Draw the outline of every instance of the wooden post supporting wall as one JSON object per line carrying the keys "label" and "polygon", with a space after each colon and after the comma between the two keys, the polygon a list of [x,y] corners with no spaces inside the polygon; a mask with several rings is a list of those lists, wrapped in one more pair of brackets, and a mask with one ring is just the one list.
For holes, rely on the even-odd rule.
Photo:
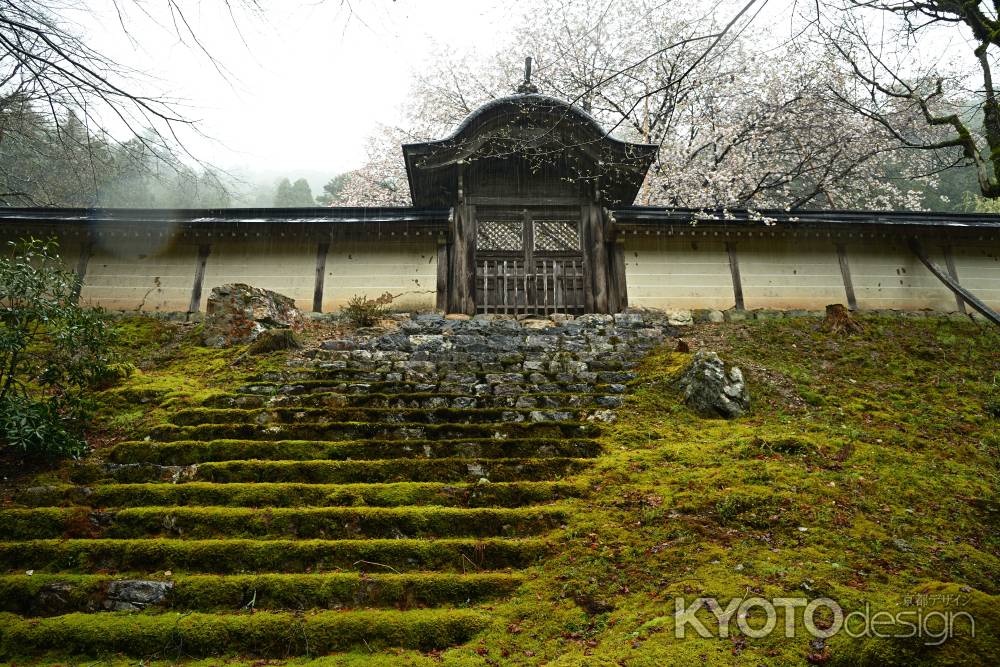
{"label": "wooden post supporting wall", "polygon": [[450,258],[449,245],[446,238],[438,238],[437,244],[436,289],[436,309],[445,312],[449,311],[448,297],[449,287],[449,280],[448,282]]}
{"label": "wooden post supporting wall", "polygon": [[581,207],[582,236],[585,279],[585,312],[609,313],[609,250],[606,243],[606,220],[599,206],[588,204]]}
{"label": "wooden post supporting wall", "polygon": [[624,244],[624,239],[619,235],[612,241],[608,243],[609,269],[609,307],[611,312],[622,312],[628,308],[628,302],[626,278]]}
{"label": "wooden post supporting wall", "polygon": [[200,312],[202,289],[207,261],[211,248],[210,244],[202,244],[199,247],[191,298],[188,310],[189,313]]}
{"label": "wooden post supporting wall", "polygon": [[72,296],[74,302],[78,302],[88,268],[90,258],[92,254],[93,241],[88,235],[82,242],[75,273],[75,283]]}
{"label": "wooden post supporting wall", "polygon": [[474,315],[476,290],[475,279],[476,221],[474,205],[461,203],[455,206],[452,221],[451,235],[453,240],[451,258],[451,263],[448,307],[450,312]]}
{"label": "wooden post supporting wall", "polygon": [[[943,249],[944,256],[948,273],[956,283],[960,283],[956,265],[955,264],[951,246],[946,244]],[[956,305],[959,312],[964,314],[967,312],[965,301],[960,294],[955,293]]]}
{"label": "wooden post supporting wall", "polygon": [[735,309],[741,311],[745,309],[744,299],[740,272],[735,242],[726,242],[725,245],[727,251],[731,273],[735,303]]}
{"label": "wooden post supporting wall", "polygon": [[853,286],[847,253],[845,244],[837,243],[836,247],[840,269],[844,286],[849,309],[853,311],[858,309],[858,306]]}
{"label": "wooden post supporting wall", "polygon": [[313,302],[313,312],[321,313],[324,293],[326,262],[330,243],[327,241],[322,241],[318,243],[317,249],[315,275]]}

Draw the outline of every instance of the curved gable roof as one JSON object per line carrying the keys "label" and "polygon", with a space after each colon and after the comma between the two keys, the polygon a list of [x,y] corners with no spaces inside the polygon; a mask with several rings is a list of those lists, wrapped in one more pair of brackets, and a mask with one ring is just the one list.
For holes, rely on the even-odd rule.
{"label": "curved gable roof", "polygon": [[540,121],[553,130],[561,130],[572,134],[578,141],[574,146],[589,156],[594,174],[602,176],[602,185],[610,205],[631,205],[657,150],[655,145],[629,143],[611,137],[593,116],[576,106],[555,98],[535,93],[527,93],[498,98],[481,106],[464,119],[448,137],[433,141],[402,145],[413,203],[417,206],[449,206],[457,200],[457,162],[475,155],[476,150],[492,138],[496,129],[511,126],[511,119]]}

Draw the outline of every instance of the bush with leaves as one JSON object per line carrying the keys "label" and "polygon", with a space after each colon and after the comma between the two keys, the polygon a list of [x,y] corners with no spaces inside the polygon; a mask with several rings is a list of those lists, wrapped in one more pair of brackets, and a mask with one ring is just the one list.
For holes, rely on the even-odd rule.
{"label": "bush with leaves", "polygon": [[83,425],[92,405],[85,391],[113,379],[122,371],[114,350],[114,332],[104,310],[84,308],[78,305],[79,283],[75,274],[66,269],[57,254],[57,244],[33,238],[10,244],[9,252],[0,257],[0,444],[24,456],[77,456],[87,449],[82,436]]}
{"label": "bush with leaves", "polygon": [[375,299],[369,299],[362,295],[354,295],[343,309],[343,315],[354,327],[367,327],[375,325],[378,321],[384,317],[393,298],[392,294],[387,292]]}

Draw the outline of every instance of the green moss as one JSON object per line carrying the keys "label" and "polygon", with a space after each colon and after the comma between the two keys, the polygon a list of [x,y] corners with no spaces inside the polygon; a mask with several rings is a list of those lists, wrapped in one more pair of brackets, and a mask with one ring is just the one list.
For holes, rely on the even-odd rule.
{"label": "green moss", "polygon": [[111,512],[89,512],[82,508],[0,509],[0,533],[10,540],[25,540],[61,537],[72,538],[130,538],[154,536],[177,537],[186,539],[268,537],[311,539],[337,539],[413,537],[452,537],[525,536],[546,532],[565,520],[565,515],[557,509],[520,508],[516,509],[420,507],[396,508],[268,508],[264,509],[201,507],[146,507],[121,509]]}
{"label": "green moss", "polygon": [[430,569],[452,572],[470,569],[499,569],[507,567],[523,567],[532,563],[547,550],[546,542],[536,539],[430,540],[407,539],[369,540],[174,540],[170,539],[102,540],[69,539],[0,543],[0,567],[10,570],[22,568],[24,563],[31,563],[37,572],[87,572],[97,570],[117,572],[160,570],[224,573],[251,571],[282,571],[287,572],[330,571],[335,569],[384,571],[387,566],[400,571]]}
{"label": "green moss", "polygon": [[121,443],[102,452],[108,460],[115,463],[135,463],[144,462],[165,465],[187,465],[195,463],[252,459],[291,460],[402,458],[505,458],[555,456],[572,457],[590,457],[599,454],[600,445],[592,439],[553,439],[533,438],[507,439],[485,438],[464,438],[451,440],[366,440],[333,442],[327,441],[274,441],[232,440],[155,442],[151,441],[131,441]]}
{"label": "green moss", "polygon": [[567,482],[527,482],[458,484],[435,482],[407,482],[368,484],[264,483],[231,483],[223,484],[191,482],[183,484],[104,484],[92,487],[61,485],[35,487],[20,494],[17,501],[28,506],[63,505],[72,504],[98,508],[199,505],[265,507],[336,506],[370,506],[431,505],[469,507],[514,507],[582,496],[586,490],[581,485]]}
{"label": "green moss", "polygon": [[[87,491],[64,484],[33,492],[33,502],[129,508],[133,530],[163,534],[163,505],[214,505],[207,520],[222,530],[292,531],[325,514],[306,510],[301,524],[288,512],[266,526],[259,514],[219,513],[218,508],[435,505],[509,507],[558,499],[566,528],[540,539],[258,540],[137,539],[0,542],[0,568],[45,572],[172,572],[187,597],[175,608],[234,609],[256,590],[262,606],[318,606],[343,603],[369,577],[381,580],[377,592],[357,605],[395,605],[410,595],[391,569],[418,579],[433,568],[456,575],[411,604],[460,604],[459,573],[517,567],[521,585],[507,600],[484,589],[491,622],[471,642],[438,652],[364,650],[323,657],[312,664],[498,664],[799,665],[812,649],[797,620],[794,638],[676,639],[673,634],[674,597],[831,597],[848,609],[898,610],[904,595],[925,590],[957,592],[977,620],[976,637],[957,636],[936,649],[900,640],[834,638],[827,643],[827,664],[991,665],[999,651],[995,613],[1000,555],[996,420],[987,408],[1000,366],[1000,332],[971,323],[932,318],[888,319],[860,315],[865,332],[847,338],[822,334],[813,318],[798,318],[696,327],[686,336],[699,348],[710,346],[746,372],[755,404],[752,413],[736,421],[702,420],[681,404],[673,382],[690,357],[661,350],[644,361],[619,421],[585,433],[454,424],[402,424],[406,435],[312,421],[250,428],[215,424],[154,430],[155,441],[126,443],[106,452],[114,462],[202,463],[195,480],[177,484],[96,484]],[[274,358],[260,359],[261,366],[231,368],[232,355],[196,353],[143,372],[184,389],[150,410],[161,422],[181,407],[261,408],[261,402],[233,403],[232,387],[254,373],[274,391],[289,377]],[[420,408],[393,392],[413,392],[413,383],[360,382],[372,388],[361,398],[329,392],[364,377],[360,372],[328,379],[300,378],[303,392],[280,398],[283,408]],[[520,470],[514,460],[489,460],[507,451],[522,457],[532,445],[593,437],[602,456],[589,460],[534,457]],[[93,462],[72,475],[79,480],[169,479],[171,470],[149,467],[109,474]],[[354,462],[360,441],[372,438],[368,458],[390,456],[418,446],[417,458]],[[468,463],[494,465],[503,484],[475,484]],[[46,511],[37,522],[47,530],[65,526],[66,515]],[[322,585],[303,573],[367,569],[365,577],[336,572]],[[573,474],[571,483],[523,483],[534,475],[547,480]],[[477,459],[462,459],[462,441],[481,448]],[[14,530],[37,530],[12,514]],[[85,585],[73,604],[87,604]],[[240,419],[263,413],[232,412]]]}
{"label": "green moss", "polygon": [[[346,573],[316,574],[213,575],[143,576],[172,582],[164,599],[155,605],[155,609],[222,611],[278,609],[393,607],[407,609],[433,605],[465,606],[509,594],[521,584],[520,576],[501,573],[454,574],[423,573],[417,574],[396,574],[386,572],[366,574]],[[110,582],[125,578],[106,575],[22,575],[0,576],[0,610],[24,615],[41,616],[102,609]]]}
{"label": "green moss", "polygon": [[499,482],[556,480],[582,470],[590,465],[589,459],[552,457],[541,459],[467,459],[462,458],[366,460],[358,461],[283,461],[243,460],[201,463],[194,468],[167,467],[150,464],[136,464],[110,468],[98,463],[85,463],[74,466],[70,473],[71,481],[87,484],[108,480],[136,483],[156,481],[173,482],[199,481],[220,483],[251,482],[376,483],[412,481],[421,482],[468,482],[482,479]]}
{"label": "green moss", "polygon": [[443,424],[401,423],[387,424],[360,422],[316,422],[312,423],[277,424],[270,425],[247,423],[219,424],[205,424],[194,426],[161,425],[149,430],[151,439],[163,441],[235,439],[280,440],[352,440],[361,438],[384,439],[442,439],[502,437],[515,438],[576,438],[593,436],[600,431],[595,425],[570,422],[503,423],[495,424]]}
{"label": "green moss", "polygon": [[281,657],[290,653],[326,653],[356,646],[372,648],[401,647],[428,650],[464,642],[487,624],[484,616],[470,611],[417,610],[411,611],[320,612],[303,615],[265,612],[250,615],[176,614],[151,615],[71,614],[55,618],[24,621],[9,617],[0,618],[0,657],[14,657],[44,654],[59,646],[61,654],[82,655],[125,654],[140,657],[177,650],[188,656],[218,656],[235,652],[264,657]]}

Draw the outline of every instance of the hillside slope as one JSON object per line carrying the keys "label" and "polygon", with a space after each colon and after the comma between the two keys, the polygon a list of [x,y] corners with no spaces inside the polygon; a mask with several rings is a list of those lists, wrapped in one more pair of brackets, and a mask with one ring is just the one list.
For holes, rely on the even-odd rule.
{"label": "hillside slope", "polygon": [[[713,349],[745,370],[755,401],[750,415],[731,422],[698,417],[681,404],[674,379],[690,358],[667,344],[627,370],[641,336],[611,329],[582,333],[605,338],[613,355],[601,354],[602,344],[554,358],[559,367],[527,367],[512,356],[530,391],[497,394],[496,386],[519,385],[516,376],[495,378],[491,399],[468,403],[456,386],[486,379],[454,378],[397,377],[377,368],[339,366],[342,350],[243,356],[241,350],[215,351],[193,346],[194,332],[138,317],[121,323],[140,369],[126,384],[103,393],[102,424],[91,440],[103,444],[92,461],[18,481],[0,515],[0,658],[23,663],[102,658],[127,664],[202,660],[275,664],[504,664],[613,665],[990,664],[1000,657],[998,490],[1000,446],[1000,333],[967,320],[865,318],[861,335],[833,337],[808,318],[702,325],[683,333],[693,349]],[[756,598],[832,598],[847,611],[965,612],[976,621],[974,639],[964,616],[954,624],[954,636],[897,638],[835,636],[820,641],[803,629],[800,609],[786,638],[783,616],[766,637],[750,637],[764,621],[759,606],[749,614],[749,632],[739,631],[736,617],[724,638],[706,608],[697,613],[711,637],[675,637],[674,609],[700,598]],[[108,594],[117,578],[167,583],[163,600],[135,613],[133,592]],[[585,419],[621,402],[615,423]],[[343,335],[315,324],[311,344]],[[408,373],[431,372],[410,356]],[[882,634],[906,634],[892,624],[879,627]]]}

